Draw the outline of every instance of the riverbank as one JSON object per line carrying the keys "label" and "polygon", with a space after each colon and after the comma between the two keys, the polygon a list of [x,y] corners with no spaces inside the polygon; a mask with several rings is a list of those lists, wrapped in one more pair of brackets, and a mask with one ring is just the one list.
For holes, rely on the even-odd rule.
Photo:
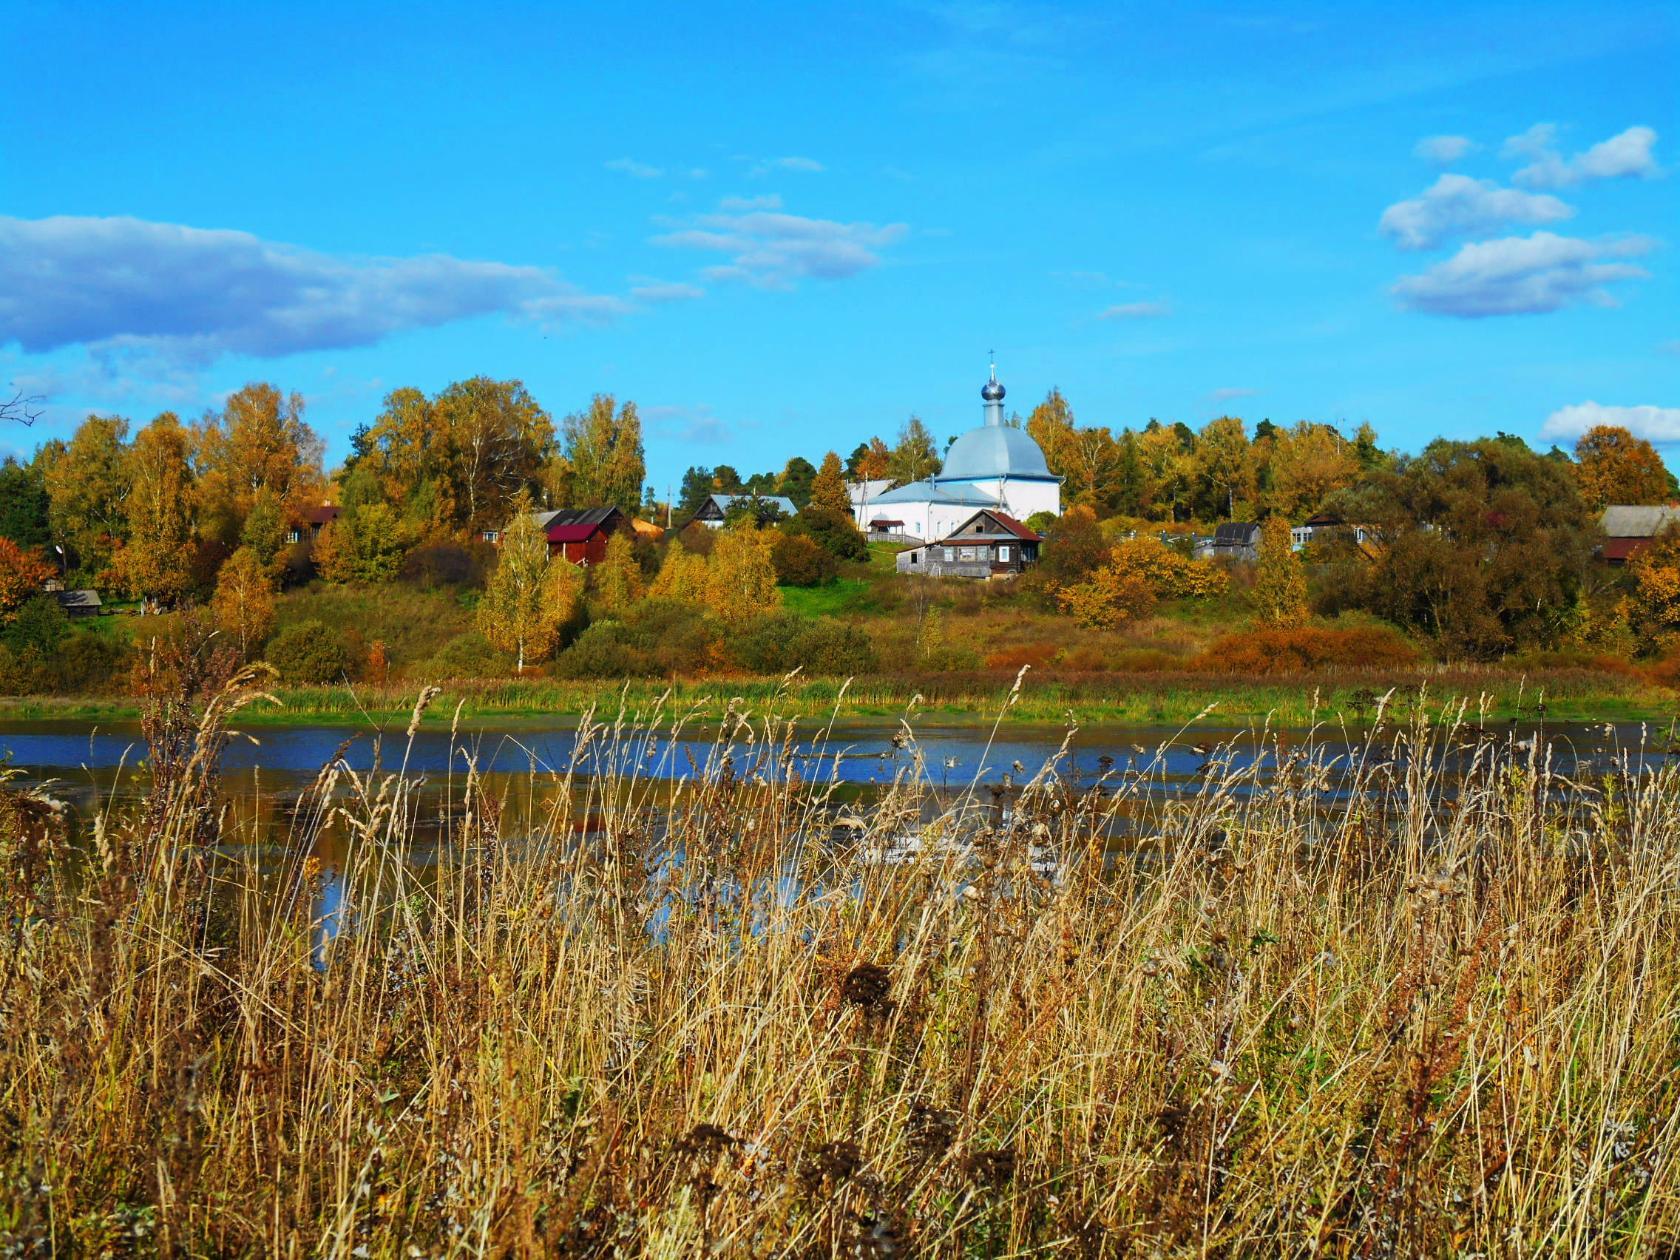
{"label": "riverbank", "polygon": [[[844,680],[765,677],[612,681],[501,680],[446,683],[422,720],[431,727],[462,721],[507,723],[625,712],[645,718],[662,705],[667,713],[716,718],[735,708],[802,718],[919,718],[950,722],[1050,723],[1229,726],[1265,722],[1297,726],[1317,721],[1361,722],[1372,714],[1380,696],[1393,690],[1390,706],[1409,708],[1421,699],[1431,712],[1441,712],[1460,698],[1488,721],[1671,721],[1680,710],[1680,696],[1640,676],[1585,668],[1558,668],[1522,673],[1494,667],[1458,667],[1379,672],[1337,671],[1329,674],[1242,680],[1227,676],[1170,673],[1074,675],[1028,672],[1011,699],[1013,675],[960,674]],[[242,725],[295,725],[356,720],[382,724],[410,720],[419,683],[274,687],[275,705],[255,705],[240,716]],[[139,703],[127,696],[0,697],[0,722],[62,719],[97,723],[135,719]]]}

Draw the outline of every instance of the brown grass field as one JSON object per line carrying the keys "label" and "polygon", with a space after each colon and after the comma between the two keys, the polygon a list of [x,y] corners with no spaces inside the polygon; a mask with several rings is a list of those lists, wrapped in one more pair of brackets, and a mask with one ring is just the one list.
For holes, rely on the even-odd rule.
{"label": "brown grass field", "polygon": [[[934,767],[860,803],[794,773],[787,726],[763,713],[709,719],[718,756],[674,787],[637,772],[646,734],[684,725],[668,712],[588,727],[598,773],[536,778],[494,793],[466,762],[443,784],[404,774],[400,735],[370,776],[327,765],[278,838],[249,835],[221,799],[217,754],[261,678],[153,689],[149,794],[76,829],[38,796],[14,791],[0,802],[0,926],[0,1255],[1260,1256],[1669,1255],[1680,1245],[1680,771],[1635,774],[1611,749],[1591,776],[1563,777],[1533,748],[1418,718],[1380,723],[1360,755],[1332,764],[1300,740],[1258,766],[1212,757],[1197,789],[1175,800],[1153,794],[1146,760],[1082,785],[1024,766],[1013,791],[933,791]],[[344,929],[314,968],[325,854],[338,854]],[[435,865],[409,860],[422,823],[444,833]],[[920,852],[884,863],[881,849],[914,833]],[[1462,744],[1467,768],[1448,775],[1435,754]]]}

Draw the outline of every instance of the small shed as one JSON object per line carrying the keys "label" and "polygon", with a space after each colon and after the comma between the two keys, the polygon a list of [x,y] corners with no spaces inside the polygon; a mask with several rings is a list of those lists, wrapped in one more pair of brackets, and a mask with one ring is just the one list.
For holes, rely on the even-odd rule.
{"label": "small shed", "polygon": [[102,601],[97,591],[89,589],[59,590],[53,593],[60,606],[69,618],[76,619],[98,616],[102,608]]}

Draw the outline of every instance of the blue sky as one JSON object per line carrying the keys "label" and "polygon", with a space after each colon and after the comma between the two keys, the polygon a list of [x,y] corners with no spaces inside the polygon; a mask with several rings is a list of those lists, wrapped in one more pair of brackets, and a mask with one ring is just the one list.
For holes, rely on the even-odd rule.
{"label": "blue sky", "polygon": [[301,391],[334,459],[389,389],[483,374],[519,377],[557,418],[604,390],[639,403],[660,490],[692,462],[754,470],[892,432],[915,411],[943,438],[977,423],[988,348],[1022,412],[1058,384],[1084,423],[1204,422],[1217,414],[1374,424],[1390,446],[1499,430],[1560,441],[1597,418],[1624,421],[1680,451],[1680,22],[1670,5],[946,5],[286,6],[50,5],[0,0],[0,45],[11,51],[0,109],[0,380],[48,398],[47,417],[0,440],[17,451],[99,409],[143,420],[166,406],[192,415],[252,378]]}

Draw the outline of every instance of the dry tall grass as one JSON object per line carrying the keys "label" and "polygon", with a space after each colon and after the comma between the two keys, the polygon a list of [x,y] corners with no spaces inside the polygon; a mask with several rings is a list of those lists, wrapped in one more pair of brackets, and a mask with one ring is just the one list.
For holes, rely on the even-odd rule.
{"label": "dry tall grass", "polygon": [[[1213,757],[1197,792],[1165,803],[1149,794],[1152,753],[1084,785],[1025,770],[1018,791],[934,795],[905,731],[906,773],[880,800],[854,807],[795,756],[785,725],[740,714],[716,729],[715,757],[673,789],[643,771],[667,752],[668,718],[590,727],[576,773],[528,780],[516,811],[469,766],[443,786],[447,858],[429,871],[405,860],[409,838],[437,800],[402,770],[400,733],[371,776],[329,765],[298,807],[284,853],[228,850],[230,815],[217,804],[216,749],[253,680],[235,678],[208,714],[178,704],[155,719],[167,763],[147,807],[102,821],[78,849],[35,803],[11,802],[0,989],[0,1243],[5,1253],[425,1256],[477,1254],[774,1255],[1388,1255],[1649,1254],[1680,1241],[1675,1155],[1680,1128],[1679,779],[1608,764],[1592,782],[1566,780],[1530,751],[1456,727],[1384,729],[1356,759],[1329,764],[1304,742],[1257,768]],[[322,830],[348,829],[342,932],[314,970]],[[1137,847],[1103,861],[1109,823],[1122,815],[1145,824]],[[924,838],[916,860],[882,864],[879,849],[912,832]],[[1462,743],[1473,764],[1449,780],[1435,754]]]}

